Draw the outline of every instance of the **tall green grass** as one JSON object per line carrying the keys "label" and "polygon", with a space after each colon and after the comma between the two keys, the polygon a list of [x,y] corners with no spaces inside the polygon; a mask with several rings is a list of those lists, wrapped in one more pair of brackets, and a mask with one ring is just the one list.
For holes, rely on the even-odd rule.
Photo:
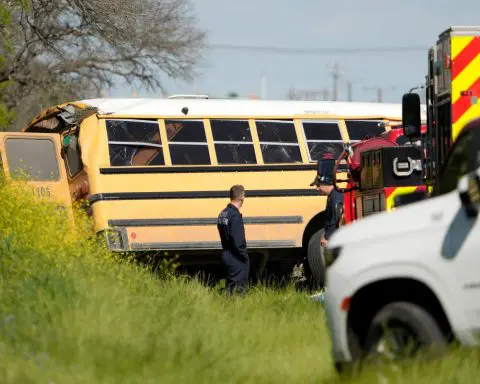
{"label": "tall green grass", "polygon": [[[61,212],[51,205],[38,203],[19,185],[6,186],[0,183],[0,330],[0,383],[277,383],[281,382],[316,383],[342,382],[332,368],[329,338],[325,328],[322,307],[291,288],[276,291],[257,286],[244,298],[229,299],[214,289],[209,289],[192,279],[173,277],[163,273],[163,279],[124,258],[114,257],[89,234],[89,221],[78,211],[76,217],[78,227],[69,226]],[[371,370],[352,380],[359,383],[386,382],[399,383],[425,382],[472,383],[478,380],[480,356],[476,351],[456,351],[450,356],[429,366],[414,364],[398,369]]]}

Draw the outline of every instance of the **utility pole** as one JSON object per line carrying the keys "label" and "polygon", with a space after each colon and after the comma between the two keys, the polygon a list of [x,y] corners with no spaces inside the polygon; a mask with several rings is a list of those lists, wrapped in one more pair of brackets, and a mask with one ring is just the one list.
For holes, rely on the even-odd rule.
{"label": "utility pole", "polygon": [[338,99],[338,86],[340,75],[339,70],[339,66],[338,62],[335,62],[334,67],[331,73],[333,81],[332,88],[332,100],[335,101]]}
{"label": "utility pole", "polygon": [[323,101],[327,101],[329,98],[329,90],[326,88],[324,88],[323,91]]}
{"label": "utility pole", "polygon": [[332,83],[331,100],[335,101],[339,100],[339,96],[340,80],[342,80],[342,88],[343,86],[343,81],[347,82],[346,83],[347,89],[347,97],[348,101],[353,101],[353,83],[351,80],[347,80],[341,72],[340,66],[338,62],[336,61],[333,66],[332,70],[329,72],[332,77]]}
{"label": "utility pole", "polygon": [[397,88],[394,86],[385,87],[375,86],[371,86],[369,87],[364,87],[365,90],[372,90],[376,92],[376,96],[378,104],[383,102],[384,91],[387,90],[394,90]]}
{"label": "utility pole", "polygon": [[296,94],[295,89],[294,87],[290,87],[289,92],[288,90],[287,96],[288,100],[295,100],[296,98]]}
{"label": "utility pole", "polygon": [[349,102],[353,101],[352,92],[352,82],[348,80],[347,81],[347,92],[348,100]]}

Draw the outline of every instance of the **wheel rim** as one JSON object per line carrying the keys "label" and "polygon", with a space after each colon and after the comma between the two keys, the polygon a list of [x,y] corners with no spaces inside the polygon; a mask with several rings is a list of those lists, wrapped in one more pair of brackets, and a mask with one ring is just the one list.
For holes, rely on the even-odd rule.
{"label": "wheel rim", "polygon": [[371,349],[370,359],[374,359],[377,363],[386,362],[390,362],[402,360],[413,356],[420,346],[420,342],[417,336],[406,326],[402,324],[390,324],[381,328],[379,336]]}
{"label": "wheel rim", "polygon": [[418,341],[414,334],[405,328],[397,326],[395,327],[391,327],[386,330],[377,344],[376,350],[377,354],[383,354],[391,360],[397,360],[409,356],[415,351]]}

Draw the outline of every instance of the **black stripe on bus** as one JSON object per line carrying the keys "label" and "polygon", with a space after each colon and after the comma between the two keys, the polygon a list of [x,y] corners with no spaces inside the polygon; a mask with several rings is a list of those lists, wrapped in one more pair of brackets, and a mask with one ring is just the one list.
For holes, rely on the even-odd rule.
{"label": "black stripe on bus", "polygon": [[[114,227],[122,226],[123,227],[134,227],[157,226],[192,226],[215,225],[217,224],[217,218],[157,218],[155,219],[113,219],[108,221],[109,226]],[[244,224],[299,224],[303,222],[303,216],[277,216],[263,217],[259,217],[243,217]]]}
{"label": "black stripe on bus", "polygon": [[317,164],[285,164],[283,165],[256,165],[246,166],[242,165],[228,166],[192,166],[150,167],[146,166],[142,167],[118,167],[100,168],[100,173],[105,175],[120,174],[154,174],[187,173],[206,173],[229,172],[254,172],[277,171],[290,171],[317,170]]}
{"label": "black stripe on bus", "polygon": [[[124,192],[102,193],[91,195],[88,199],[89,203],[94,203],[98,201],[135,200],[180,199],[195,199],[218,198],[229,198],[229,191],[180,191],[178,192]],[[286,189],[282,190],[246,190],[246,197],[289,197],[312,196],[317,196],[322,195],[314,189]]]}
{"label": "black stripe on bus", "polygon": [[[129,247],[133,250],[187,250],[194,249],[192,250],[209,249],[221,249],[221,242],[209,241],[211,242],[167,242],[145,243],[131,243]],[[294,240],[259,240],[255,241],[248,241],[248,249],[263,248],[290,248],[295,247],[296,244]]]}

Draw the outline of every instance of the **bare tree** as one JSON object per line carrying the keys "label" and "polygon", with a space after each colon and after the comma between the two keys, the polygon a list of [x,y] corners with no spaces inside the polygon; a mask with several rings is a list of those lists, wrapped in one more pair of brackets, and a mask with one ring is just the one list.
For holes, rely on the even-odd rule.
{"label": "bare tree", "polygon": [[9,109],[18,107],[25,98],[35,98],[35,94],[65,92],[74,96],[98,95],[103,88],[113,86],[116,80],[122,79],[130,83],[139,82],[147,88],[163,90],[163,76],[188,80],[195,76],[194,66],[200,60],[205,37],[204,32],[198,29],[188,0],[6,0],[2,6],[10,17],[0,23],[0,84],[11,84],[4,92],[4,101]]}

